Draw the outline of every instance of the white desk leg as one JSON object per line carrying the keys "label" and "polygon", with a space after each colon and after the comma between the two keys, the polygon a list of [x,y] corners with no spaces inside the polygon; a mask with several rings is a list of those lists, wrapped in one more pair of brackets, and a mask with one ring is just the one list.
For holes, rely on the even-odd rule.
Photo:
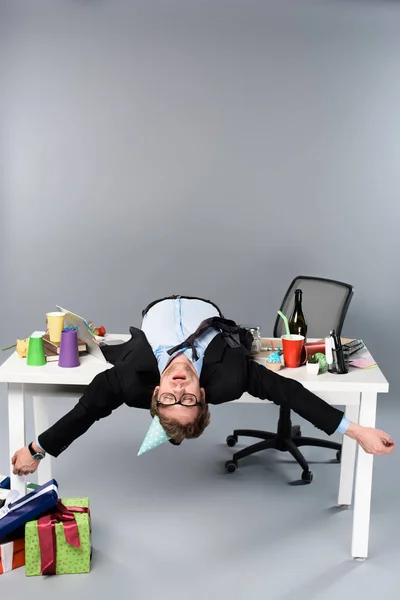
{"label": "white desk leg", "polygon": [[[338,506],[350,506],[352,501],[352,497],[354,481],[354,473],[356,450],[357,442],[345,435],[343,437],[341,458],[340,479],[338,501]],[[354,423],[358,423],[359,417],[359,405],[348,405],[345,410],[345,417]]]}
{"label": "white desk leg", "polygon": [[[35,431],[35,439],[42,433],[49,428],[49,421],[46,406],[46,397],[40,396],[33,396],[34,427]],[[38,476],[38,484],[42,485],[52,479],[52,456],[46,455],[45,459],[41,461],[37,472]]]}
{"label": "white desk leg", "polygon": [[[366,453],[360,446],[358,449],[356,473],[354,505],[352,545],[352,558],[364,559],[368,557],[368,549],[371,499],[373,466],[373,455]],[[361,400],[359,418],[359,425],[370,427],[375,427],[377,399],[377,393],[362,393]]]}
{"label": "white desk leg", "polygon": [[25,446],[25,423],[24,400],[24,391],[23,384],[8,384],[8,405],[9,427],[9,440],[10,462],[11,484],[11,488],[16,490],[23,494],[26,494],[26,480],[25,476],[13,475],[12,470],[11,459],[15,452]]}

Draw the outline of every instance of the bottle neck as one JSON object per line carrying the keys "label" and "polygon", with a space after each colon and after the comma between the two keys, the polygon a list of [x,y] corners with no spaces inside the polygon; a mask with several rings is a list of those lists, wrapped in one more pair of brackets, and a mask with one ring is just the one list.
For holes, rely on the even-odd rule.
{"label": "bottle neck", "polygon": [[295,304],[296,308],[301,308],[302,302],[302,291],[300,290],[296,290],[295,295]]}

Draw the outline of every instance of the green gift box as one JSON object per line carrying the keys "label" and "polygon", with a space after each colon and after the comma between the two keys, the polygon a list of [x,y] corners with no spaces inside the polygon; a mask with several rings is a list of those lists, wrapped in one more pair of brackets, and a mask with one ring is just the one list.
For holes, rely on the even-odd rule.
{"label": "green gift box", "polygon": [[[42,573],[42,552],[47,544],[41,549],[39,534],[39,521],[41,528],[46,520],[48,533],[52,537],[55,533],[55,544],[53,550],[53,557],[55,561],[53,574],[74,574],[89,573],[91,565],[91,525],[88,498],[67,498],[60,501],[63,506],[70,509],[66,519],[57,517],[59,506],[48,513],[51,517],[46,517],[26,523],[25,528],[25,570],[26,576],[39,576],[43,574],[51,574],[46,572]],[[66,540],[67,528],[73,527],[74,518],[79,534],[79,548],[72,545]],[[73,507],[82,508],[87,508],[88,512],[74,512]]]}

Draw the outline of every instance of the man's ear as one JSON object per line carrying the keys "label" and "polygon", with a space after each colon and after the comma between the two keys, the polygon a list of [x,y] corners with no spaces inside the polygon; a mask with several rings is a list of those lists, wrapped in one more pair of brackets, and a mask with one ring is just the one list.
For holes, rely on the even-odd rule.
{"label": "man's ear", "polygon": [[158,386],[156,386],[153,392],[151,399],[151,406],[150,410],[153,411],[155,411],[157,406],[157,401],[160,387]]}
{"label": "man's ear", "polygon": [[160,386],[158,385],[155,386],[153,394],[151,398],[151,402],[152,406],[156,406],[155,405],[156,398],[158,398],[158,393],[160,390]]}
{"label": "man's ear", "polygon": [[203,402],[205,402],[206,394],[205,395],[205,390],[204,388],[200,388],[200,395]]}

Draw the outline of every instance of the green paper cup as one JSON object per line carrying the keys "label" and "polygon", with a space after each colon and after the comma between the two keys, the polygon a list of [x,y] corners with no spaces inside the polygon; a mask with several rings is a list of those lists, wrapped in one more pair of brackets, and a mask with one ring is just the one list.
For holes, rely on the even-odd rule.
{"label": "green paper cup", "polygon": [[46,361],[44,349],[43,339],[41,335],[36,336],[30,336],[29,341],[27,359],[27,366],[42,366],[46,364]]}

